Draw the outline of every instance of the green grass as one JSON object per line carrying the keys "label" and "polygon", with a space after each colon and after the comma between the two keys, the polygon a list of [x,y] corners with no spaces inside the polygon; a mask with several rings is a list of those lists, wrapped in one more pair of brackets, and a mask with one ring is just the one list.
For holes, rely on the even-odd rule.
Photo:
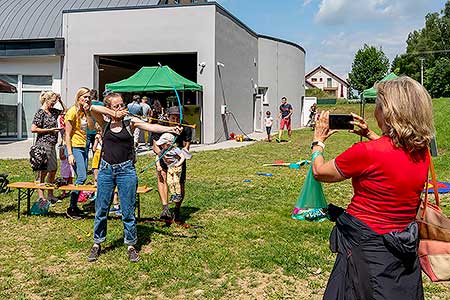
{"label": "green grass", "polygon": [[[92,232],[93,218],[80,221],[68,220],[62,215],[68,204],[68,200],[51,208],[52,215],[45,217],[22,217],[17,221],[16,206],[17,191],[0,196],[0,299],[41,299],[45,298],[100,299],[320,299],[335,258],[328,248],[328,237],[332,226],[331,222],[313,223],[290,220],[290,214],[300,191],[307,169],[294,170],[286,168],[261,167],[278,159],[292,162],[310,157],[311,129],[294,131],[293,142],[284,144],[260,142],[244,148],[195,153],[188,165],[187,197],[181,214],[192,227],[164,226],[160,223],[138,223],[138,232],[141,261],[136,264],[128,263],[123,243],[121,220],[113,219],[108,222],[107,241],[104,246],[107,250],[96,263],[87,263],[86,259],[92,242],[81,230]],[[439,180],[450,181],[449,163],[449,99],[434,100],[439,155],[435,160]],[[32,180],[33,176],[27,160],[0,160],[0,172],[9,173],[11,182]],[[349,181],[323,186],[328,201],[341,205],[347,205],[353,192]],[[326,158],[332,158],[360,139],[341,131],[327,140]],[[157,217],[161,209],[157,192],[153,191],[141,197],[143,217]],[[425,278],[426,299],[450,299],[450,284],[432,284]],[[321,106],[340,113],[360,110],[357,104],[341,104],[334,106]],[[139,176],[140,183],[156,187],[153,168]],[[143,169],[153,159],[139,156],[137,170]],[[369,104],[365,113],[374,129],[373,104]],[[273,173],[274,177],[263,177],[255,174],[260,171]],[[450,214],[447,197],[443,202],[446,213]],[[317,275],[313,273],[320,268],[322,272]],[[252,180],[245,184],[244,179]]]}

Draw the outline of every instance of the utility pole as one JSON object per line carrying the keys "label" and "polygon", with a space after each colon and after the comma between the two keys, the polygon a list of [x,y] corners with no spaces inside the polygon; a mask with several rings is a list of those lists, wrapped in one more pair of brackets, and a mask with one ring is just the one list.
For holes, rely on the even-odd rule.
{"label": "utility pole", "polygon": [[423,87],[423,66],[424,58],[420,58],[421,64],[421,84]]}

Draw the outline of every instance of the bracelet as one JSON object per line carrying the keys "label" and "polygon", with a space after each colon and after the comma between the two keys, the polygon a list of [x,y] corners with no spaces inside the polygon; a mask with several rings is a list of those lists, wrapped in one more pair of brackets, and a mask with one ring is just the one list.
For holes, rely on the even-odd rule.
{"label": "bracelet", "polygon": [[313,141],[311,144],[311,148],[312,150],[314,146],[319,146],[323,148],[321,149],[325,149],[325,144],[323,142],[319,141]]}

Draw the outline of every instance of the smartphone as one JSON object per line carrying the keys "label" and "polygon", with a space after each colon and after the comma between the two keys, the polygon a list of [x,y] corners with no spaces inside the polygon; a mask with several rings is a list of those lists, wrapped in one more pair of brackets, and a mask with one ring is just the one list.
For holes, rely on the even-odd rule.
{"label": "smartphone", "polygon": [[349,122],[353,121],[353,116],[349,114],[330,114],[329,117],[329,128],[331,129],[346,130],[350,130],[354,129],[354,125]]}

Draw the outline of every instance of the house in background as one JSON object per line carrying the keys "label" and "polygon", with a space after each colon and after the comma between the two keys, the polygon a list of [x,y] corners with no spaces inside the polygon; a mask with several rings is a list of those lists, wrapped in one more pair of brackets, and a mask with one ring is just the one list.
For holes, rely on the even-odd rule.
{"label": "house in background", "polygon": [[343,98],[347,99],[348,95],[349,83],[320,64],[319,66],[314,69],[308,73],[305,77],[305,88],[318,88],[330,94],[330,97],[337,98]]}

